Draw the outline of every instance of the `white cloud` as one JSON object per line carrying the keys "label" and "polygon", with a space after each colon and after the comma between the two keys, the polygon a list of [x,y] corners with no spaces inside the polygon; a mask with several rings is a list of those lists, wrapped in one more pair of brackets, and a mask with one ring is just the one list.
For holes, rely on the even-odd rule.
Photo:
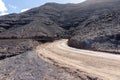
{"label": "white cloud", "polygon": [[30,9],[28,8],[24,8],[26,9],[23,9],[19,12],[24,12]]}
{"label": "white cloud", "polygon": [[1,0],[0,1],[0,15],[4,15],[8,14],[7,9],[4,2]]}
{"label": "white cloud", "polygon": [[14,9],[17,9],[17,7],[13,5],[9,4],[9,8],[10,7]]}

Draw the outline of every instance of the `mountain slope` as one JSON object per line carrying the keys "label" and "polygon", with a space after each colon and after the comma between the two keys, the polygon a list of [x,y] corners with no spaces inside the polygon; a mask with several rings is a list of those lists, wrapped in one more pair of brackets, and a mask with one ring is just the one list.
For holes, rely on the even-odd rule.
{"label": "mountain slope", "polygon": [[[120,1],[119,0],[113,1],[112,0],[107,2],[96,3],[93,5],[87,6],[90,7],[84,10],[87,10],[89,13],[89,17],[87,17],[87,19],[81,24],[83,25],[78,26],[74,32],[73,33],[73,37],[69,40],[68,44],[71,46],[79,48],[90,49],[95,50],[115,52],[120,48],[120,24],[119,26],[120,22],[120,12],[118,3],[120,3]],[[82,13],[85,14],[87,14],[87,12]]]}
{"label": "mountain slope", "polygon": [[88,49],[104,51],[116,52],[120,47],[120,25],[119,27],[120,21],[120,4],[119,6],[120,0],[99,0],[101,1],[93,0],[87,0],[87,1],[77,4],[66,4],[48,3],[46,4],[36,8],[34,8],[25,12],[18,14],[12,14],[0,17],[0,38],[36,38],[44,37],[61,38],[65,37],[69,38],[68,45],[72,46],[72,47]]}

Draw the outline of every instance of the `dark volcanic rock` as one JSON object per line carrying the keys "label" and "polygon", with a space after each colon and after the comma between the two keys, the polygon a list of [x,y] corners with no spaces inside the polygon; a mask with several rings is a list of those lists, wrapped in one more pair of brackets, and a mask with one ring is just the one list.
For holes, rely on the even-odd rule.
{"label": "dark volcanic rock", "polygon": [[38,45],[40,44],[36,41],[30,40],[16,40],[18,39],[14,40],[9,40],[5,39],[7,40],[0,40],[0,60],[14,56],[21,54],[25,52],[33,49],[36,48],[37,44]]}
{"label": "dark volcanic rock", "polygon": [[[46,6],[41,6],[41,7],[29,10],[29,11],[24,13],[18,14],[12,14],[0,17],[0,27],[5,29],[7,30],[1,30],[0,37],[1,38],[13,38],[11,37],[18,38],[27,38],[37,36],[54,36],[54,35],[62,32],[65,31],[49,18],[47,13],[46,14],[46,9],[48,12],[49,13],[51,13],[51,10],[48,10],[50,8]],[[55,8],[51,8],[53,13],[55,12],[55,13],[57,12],[53,9]]]}
{"label": "dark volcanic rock", "polygon": [[[87,1],[77,4],[66,4],[48,3],[39,7],[34,8],[22,13],[18,14],[10,14],[5,16],[1,16],[0,19],[0,73],[0,80],[99,80],[96,78],[94,78],[83,74],[83,75],[79,72],[70,71],[70,69],[66,69],[60,68],[58,66],[50,64],[41,59],[40,59],[36,56],[34,51],[26,53],[23,52],[33,49],[36,45],[40,44],[37,41],[43,42],[53,41],[55,39],[65,38],[69,38],[68,45],[73,47],[85,49],[104,51],[115,52],[119,53],[118,52],[120,49],[120,0],[87,0]],[[13,40],[5,40],[7,39],[15,39]],[[34,40],[38,40],[36,41],[32,41]]]}
{"label": "dark volcanic rock", "polygon": [[119,6],[120,0],[88,0],[84,2],[77,4],[62,4],[52,3],[48,3],[39,7],[34,8],[22,13],[18,14],[10,14],[5,16],[1,16],[0,19],[0,39],[11,38],[38,38],[42,39],[43,37],[46,38],[52,38],[54,41],[54,38],[70,38],[68,44],[71,46],[79,48],[96,50],[107,51],[113,51],[113,52],[120,48],[120,40],[118,39],[112,38],[107,36],[115,36],[120,34],[120,4]]}
{"label": "dark volcanic rock", "polygon": [[[98,3],[97,2],[93,3],[94,5],[85,6],[87,7],[83,9],[88,11],[86,12],[84,12],[83,11],[84,15],[88,13],[87,12],[89,12],[89,15],[87,19],[80,25],[79,25],[73,33],[73,35],[70,39],[68,43],[71,46],[78,48],[87,49],[103,51],[113,52],[117,52],[120,47],[120,41],[119,37],[120,33],[120,18],[119,20],[120,16],[119,7],[118,3],[120,3],[120,1],[118,0],[112,1],[114,0],[106,0],[106,2],[102,1]],[[115,38],[118,37],[118,39]]]}

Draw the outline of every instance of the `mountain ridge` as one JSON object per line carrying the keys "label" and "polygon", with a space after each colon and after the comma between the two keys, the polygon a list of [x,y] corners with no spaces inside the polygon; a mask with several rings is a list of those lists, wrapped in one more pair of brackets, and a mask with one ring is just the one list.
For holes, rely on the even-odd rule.
{"label": "mountain ridge", "polygon": [[[120,25],[120,11],[119,6],[120,0],[103,0],[99,1],[95,0],[87,0],[87,1],[77,4],[64,4],[52,3],[48,3],[39,7],[34,8],[22,13],[18,14],[12,14],[0,17],[0,36],[1,40],[3,38],[26,38],[45,37],[60,38],[67,38],[69,39],[68,44],[69,45],[73,47],[80,48],[95,50],[105,51],[110,50],[116,51],[117,48],[120,48],[119,42],[120,28],[119,23]],[[116,38],[117,36],[117,40]]]}

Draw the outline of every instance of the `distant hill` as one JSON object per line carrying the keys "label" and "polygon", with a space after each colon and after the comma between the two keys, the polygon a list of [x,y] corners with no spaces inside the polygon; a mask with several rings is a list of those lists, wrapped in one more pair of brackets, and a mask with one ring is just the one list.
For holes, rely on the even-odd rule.
{"label": "distant hill", "polygon": [[73,47],[79,48],[96,50],[105,51],[115,52],[118,49],[120,49],[120,5],[120,0],[88,0],[84,2],[77,4],[64,4],[52,3],[48,3],[39,7],[34,8],[25,12],[18,14],[10,14],[5,16],[1,16],[0,19],[0,37],[1,39],[6,38],[39,38],[43,37],[62,38],[69,38],[68,44]]}

